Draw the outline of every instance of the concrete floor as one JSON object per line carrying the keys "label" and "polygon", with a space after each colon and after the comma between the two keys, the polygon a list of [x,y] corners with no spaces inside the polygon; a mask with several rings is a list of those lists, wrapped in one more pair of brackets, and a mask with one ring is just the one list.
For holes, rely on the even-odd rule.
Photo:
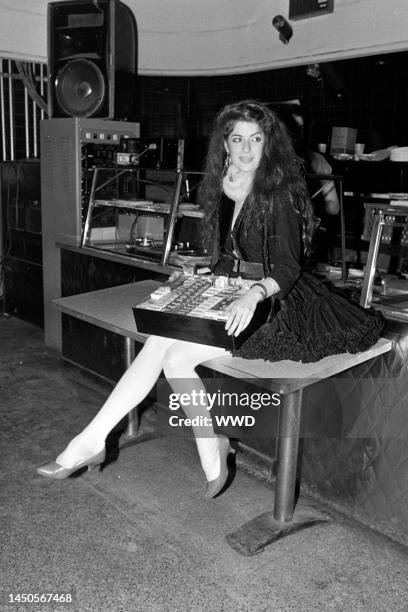
{"label": "concrete floor", "polygon": [[[204,484],[192,439],[169,434],[163,414],[152,408],[145,413],[143,424],[144,442],[119,449],[117,435],[110,440],[108,460],[102,472],[85,473],[64,481],[49,481],[36,475],[35,466],[55,457],[73,435],[81,429],[99,407],[109,388],[67,365],[43,346],[41,330],[17,319],[0,318],[0,382],[1,498],[0,503],[2,564],[0,598],[0,610],[157,611],[245,611],[300,612],[332,610],[342,612],[408,611],[408,550],[371,531],[337,517],[277,541],[256,557],[242,557],[230,548],[223,537],[245,521],[272,507],[273,488],[240,469],[231,487],[217,500],[204,500]],[[9,604],[9,593],[72,593],[73,604]]]}

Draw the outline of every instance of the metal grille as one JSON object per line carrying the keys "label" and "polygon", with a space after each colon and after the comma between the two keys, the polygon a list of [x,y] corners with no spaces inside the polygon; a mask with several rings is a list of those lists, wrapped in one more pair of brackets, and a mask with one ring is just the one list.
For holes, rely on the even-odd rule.
{"label": "metal grille", "polygon": [[47,71],[46,64],[30,62],[25,62],[9,59],[0,58],[0,113],[2,161],[9,161],[35,159],[39,159],[39,122],[46,117],[46,95]]}

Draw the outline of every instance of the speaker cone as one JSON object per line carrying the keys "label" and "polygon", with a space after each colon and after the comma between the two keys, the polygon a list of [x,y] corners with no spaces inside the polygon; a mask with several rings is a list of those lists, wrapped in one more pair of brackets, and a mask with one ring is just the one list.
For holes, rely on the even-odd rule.
{"label": "speaker cone", "polygon": [[81,116],[86,117],[95,114],[99,109],[103,103],[105,95],[105,84],[103,74],[97,65],[93,62],[86,59],[74,59],[66,63],[57,74],[55,81],[55,92],[58,103],[61,109],[69,116]]}

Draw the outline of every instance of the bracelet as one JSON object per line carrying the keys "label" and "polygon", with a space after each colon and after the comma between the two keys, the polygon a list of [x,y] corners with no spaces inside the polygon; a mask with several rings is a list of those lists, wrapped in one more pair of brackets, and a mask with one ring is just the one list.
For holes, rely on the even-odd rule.
{"label": "bracelet", "polygon": [[256,286],[260,287],[262,289],[263,293],[263,299],[265,299],[268,297],[268,293],[267,289],[263,283],[261,282],[257,282],[253,284],[252,283],[251,288],[252,288]]}

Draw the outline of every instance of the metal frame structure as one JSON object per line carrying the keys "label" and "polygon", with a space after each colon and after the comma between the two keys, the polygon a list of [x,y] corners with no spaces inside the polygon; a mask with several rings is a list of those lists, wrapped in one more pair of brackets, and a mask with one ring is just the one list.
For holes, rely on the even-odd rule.
{"label": "metal frame structure", "polygon": [[380,250],[382,236],[384,227],[388,226],[397,227],[406,227],[408,224],[408,206],[396,203],[382,204],[377,202],[365,204],[366,209],[371,210],[373,215],[373,222],[365,272],[360,301],[360,305],[364,308],[369,308],[372,301],[378,255]]}
{"label": "metal frame structure", "polygon": [[0,57],[0,118],[2,161],[7,161],[39,159],[39,129],[40,121],[46,117],[45,103],[44,99],[48,81],[46,64],[31,62],[24,62]]}
{"label": "metal frame structure", "polygon": [[[168,217],[168,222],[165,239],[162,252],[160,258],[160,266],[166,266],[169,262],[174,234],[175,227],[177,219],[180,214],[179,208],[181,191],[184,183],[186,184],[186,190],[189,191],[188,182],[188,176],[195,175],[202,175],[202,172],[194,171],[187,171],[175,169],[174,171],[175,179],[174,192],[168,213],[163,213],[151,211],[152,214],[162,214]],[[99,168],[95,167],[93,171],[93,175],[88,207],[80,244],[81,247],[92,246],[88,244],[90,233],[92,216],[94,209],[98,204],[95,197],[97,192],[99,191],[109,183],[117,179],[126,172],[136,173],[141,169],[136,167],[116,168],[107,168],[117,173],[109,179],[104,181],[102,185],[97,184],[98,171],[102,170],[107,171],[106,167]],[[143,182],[160,185],[160,181],[151,179],[150,181],[143,180]],[[114,201],[110,204],[114,207]],[[187,212],[183,214],[189,216]],[[131,207],[129,202],[129,209]]]}

